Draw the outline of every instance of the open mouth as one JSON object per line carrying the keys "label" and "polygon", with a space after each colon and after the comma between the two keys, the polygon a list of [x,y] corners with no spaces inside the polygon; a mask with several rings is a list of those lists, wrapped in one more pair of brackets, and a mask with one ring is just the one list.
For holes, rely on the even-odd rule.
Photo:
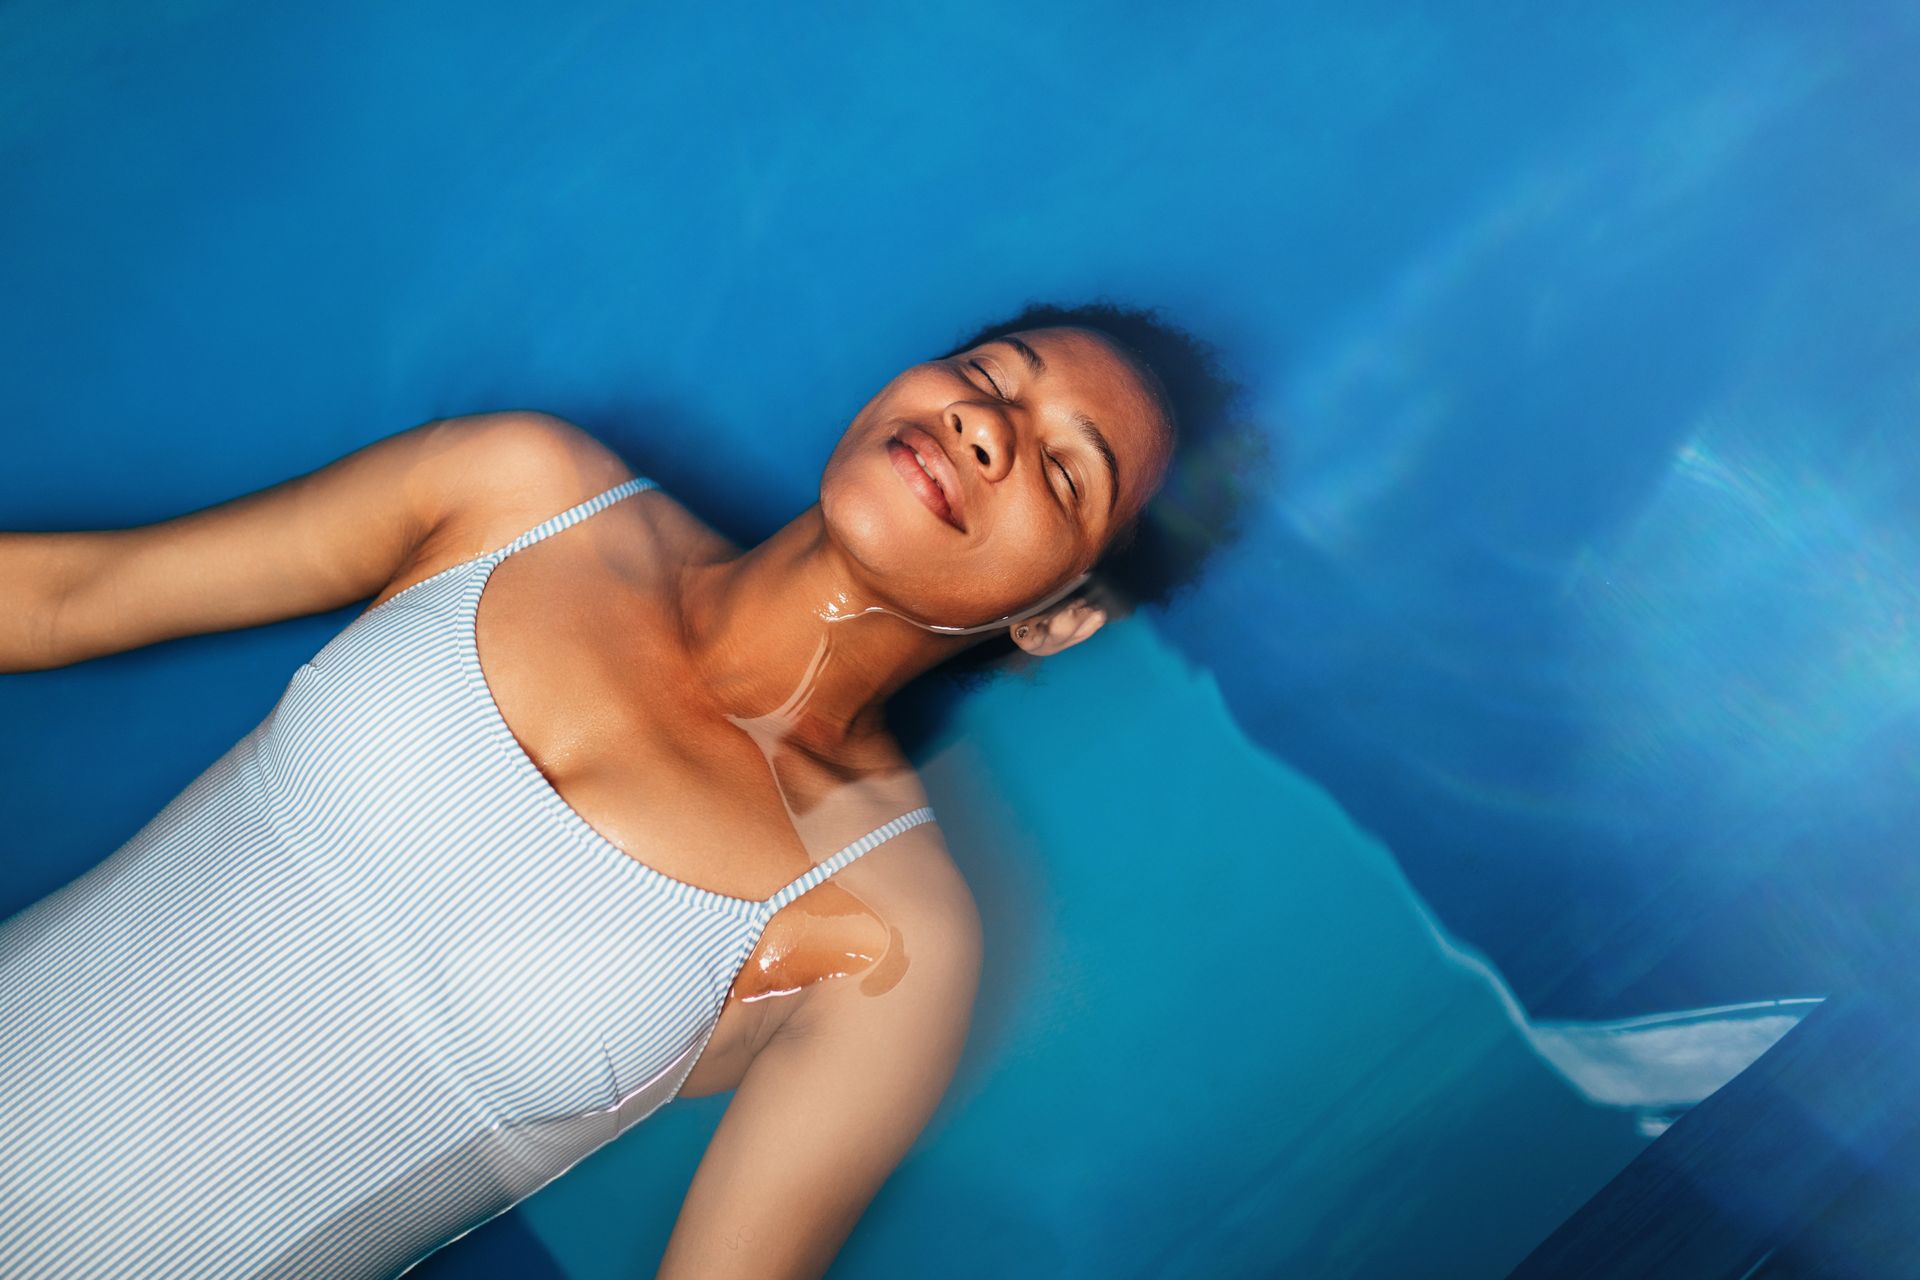
{"label": "open mouth", "polygon": [[965,528],[948,485],[944,457],[929,461],[928,456],[902,436],[897,435],[887,440],[887,451],[896,471],[907,485],[924,504],[945,522],[964,532]]}

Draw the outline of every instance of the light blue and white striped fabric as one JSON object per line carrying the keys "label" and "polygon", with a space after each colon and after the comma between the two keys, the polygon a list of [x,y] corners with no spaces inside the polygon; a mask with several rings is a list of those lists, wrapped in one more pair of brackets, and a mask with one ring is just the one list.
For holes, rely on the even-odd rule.
{"label": "light blue and white striped fabric", "polygon": [[473,618],[492,569],[509,555],[654,484],[637,476],[566,511],[503,546],[419,583],[359,617],[298,670],[271,713],[99,867],[0,925],[0,1276],[364,1277],[393,1275],[520,1200],[677,1094],[715,1027],[732,983],[774,912],[845,865],[934,814],[920,806],[864,835],[765,901],[726,896],[676,880],[621,853],[564,802],[512,736],[480,675]]}

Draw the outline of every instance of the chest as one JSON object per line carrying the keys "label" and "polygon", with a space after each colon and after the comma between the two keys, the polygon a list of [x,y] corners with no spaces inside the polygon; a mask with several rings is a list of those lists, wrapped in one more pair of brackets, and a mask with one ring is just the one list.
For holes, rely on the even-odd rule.
{"label": "chest", "polygon": [[[493,569],[474,613],[475,645],[487,691],[522,753],[564,803],[621,853],[674,880],[729,897],[765,900],[844,844],[921,800],[907,778],[852,778],[784,745],[778,733],[720,712],[706,695],[675,632],[665,591],[641,565],[612,581],[605,566],[541,544],[511,556]],[[716,1030],[681,1092],[693,1097],[734,1087],[756,1053],[819,983],[863,972],[883,960],[891,932],[873,893],[863,893],[855,867],[791,901],[772,916],[733,982]]]}

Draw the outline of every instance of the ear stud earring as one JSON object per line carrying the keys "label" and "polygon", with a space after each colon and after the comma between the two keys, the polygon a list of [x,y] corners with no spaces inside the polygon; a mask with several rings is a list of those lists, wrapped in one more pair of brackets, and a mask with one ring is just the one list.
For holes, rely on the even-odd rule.
{"label": "ear stud earring", "polygon": [[1015,633],[1017,638],[1022,639],[1026,638],[1029,628],[1027,625],[1022,625],[1017,628]]}

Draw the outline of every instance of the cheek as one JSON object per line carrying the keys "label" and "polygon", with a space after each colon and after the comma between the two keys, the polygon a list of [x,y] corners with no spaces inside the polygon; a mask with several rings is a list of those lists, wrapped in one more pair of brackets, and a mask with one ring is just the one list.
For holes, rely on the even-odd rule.
{"label": "cheek", "polygon": [[1071,569],[1073,549],[1056,524],[1043,523],[1029,529],[1011,531],[997,551],[996,561],[1004,591],[1011,596],[1004,603],[1009,610],[1029,603],[1048,590]]}
{"label": "cheek", "polygon": [[952,579],[956,555],[962,551],[956,535],[916,499],[894,469],[884,447],[885,432],[871,440],[847,441],[830,462],[822,478],[820,498],[822,517],[834,542],[878,581],[903,587],[918,577]]}

